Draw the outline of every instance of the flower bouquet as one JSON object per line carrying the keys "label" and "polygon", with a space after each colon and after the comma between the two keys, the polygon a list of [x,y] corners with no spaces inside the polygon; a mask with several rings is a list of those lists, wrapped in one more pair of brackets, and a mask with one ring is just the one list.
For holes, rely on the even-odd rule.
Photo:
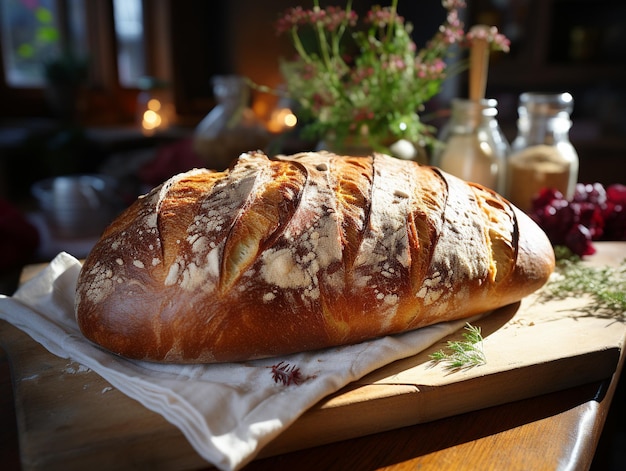
{"label": "flower bouquet", "polygon": [[[378,5],[371,8],[360,22],[352,6],[352,0],[348,0],[345,8],[337,7],[320,8],[318,0],[313,0],[313,9],[289,8],[277,22],[277,32],[290,35],[296,57],[281,62],[281,71],[285,80],[287,93],[299,105],[299,118],[305,122],[304,133],[309,138],[342,140],[348,137],[360,136],[365,139],[373,150],[386,151],[389,143],[403,139],[421,146],[428,146],[436,141],[434,128],[426,124],[420,115],[426,102],[439,93],[443,81],[451,72],[447,62],[453,55],[454,45],[464,46],[473,38],[464,32],[464,27],[459,17],[459,10],[465,6],[463,0],[443,0],[442,5],[447,12],[446,19],[423,48],[418,49],[411,36],[414,27],[397,13],[398,0],[393,0],[390,6],[382,7]],[[493,50],[508,50],[508,40],[491,27],[488,40]]]}

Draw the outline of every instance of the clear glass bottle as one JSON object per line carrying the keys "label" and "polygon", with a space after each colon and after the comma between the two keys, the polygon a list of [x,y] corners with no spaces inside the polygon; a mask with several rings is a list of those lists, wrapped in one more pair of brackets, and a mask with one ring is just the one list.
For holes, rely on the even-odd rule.
{"label": "clear glass bottle", "polygon": [[226,168],[243,152],[259,150],[264,150],[269,141],[269,133],[249,105],[250,97],[250,89],[244,77],[236,75],[220,75],[212,78],[214,94],[217,104],[198,125],[194,132],[194,149],[206,163],[209,168],[216,170],[222,170]]}
{"label": "clear glass bottle", "polygon": [[518,135],[512,144],[512,152],[508,165],[507,196],[510,201],[524,211],[531,211],[532,199],[543,188],[555,188],[568,198],[573,196],[578,176],[579,159],[576,151],[569,139],[569,133],[572,123],[570,117],[574,103],[572,95],[568,93],[549,94],[535,93],[523,93],[519,99]]}
{"label": "clear glass bottle", "polygon": [[474,100],[462,99],[457,99],[452,100],[452,112],[451,119],[440,135],[440,139],[444,142],[444,146],[440,153],[433,158],[433,164],[444,171],[467,181],[475,182],[503,194],[506,180],[506,159],[509,153],[510,147],[508,142],[501,130],[497,118],[497,100],[493,99]]}

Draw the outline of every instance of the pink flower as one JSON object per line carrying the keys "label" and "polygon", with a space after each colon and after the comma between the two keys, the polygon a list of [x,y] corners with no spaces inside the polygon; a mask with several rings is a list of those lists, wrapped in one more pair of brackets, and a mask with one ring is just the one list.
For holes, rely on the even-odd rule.
{"label": "pink flower", "polygon": [[382,64],[382,69],[388,69],[394,71],[398,71],[403,70],[407,67],[404,61],[401,57],[396,55],[389,56],[389,61]]}
{"label": "pink flower", "polygon": [[302,78],[306,80],[310,80],[314,78],[315,78],[317,71],[316,67],[313,65],[309,64],[305,64],[303,71]]}
{"label": "pink flower", "polygon": [[456,10],[450,10],[447,16],[447,23],[452,27],[456,28],[460,28],[461,26],[461,22],[458,15],[458,11]]}
{"label": "pink flower", "polygon": [[375,115],[374,114],[370,109],[356,109],[353,118],[354,121],[359,122],[365,121],[373,119]]}
{"label": "pink flower", "polygon": [[493,49],[508,52],[510,48],[510,41],[503,35],[499,33],[497,27],[493,26],[487,29],[483,28],[474,28],[468,32],[465,38],[469,46],[475,40],[480,39],[485,40],[490,43]]}
{"label": "pink flower", "polygon": [[449,45],[455,44],[460,41],[464,38],[464,32],[462,28],[456,27],[453,25],[440,25],[441,40],[444,44]]}
{"label": "pink flower", "polygon": [[416,62],[416,67],[419,78],[433,80],[435,80],[443,78],[445,74],[446,64],[441,58],[436,58],[431,62]]}
{"label": "pink flower", "polygon": [[299,7],[289,8],[277,22],[275,27],[278,34],[283,33],[289,31],[293,28],[306,23],[309,16],[308,12],[303,9],[302,7],[298,6]]}
{"label": "pink flower", "polygon": [[353,71],[352,75],[351,80],[353,84],[358,84],[370,77],[374,75],[374,67],[369,66],[365,68],[357,68]]}
{"label": "pink flower", "polygon": [[287,32],[294,28],[307,25],[321,25],[328,31],[336,31],[340,25],[345,24],[351,27],[355,26],[358,19],[357,15],[353,10],[347,11],[339,6],[330,6],[325,9],[317,8],[306,10],[298,6],[286,10],[282,17],[279,18],[275,25],[276,33],[281,34]]}
{"label": "pink flower", "polygon": [[339,7],[328,7],[327,10],[328,15],[326,17],[324,21],[325,27],[328,31],[334,31],[338,29],[341,24],[345,23],[353,28],[355,26],[358,18],[356,13],[351,10],[349,12]]}
{"label": "pink flower", "polygon": [[465,8],[466,4],[467,3],[463,0],[443,0],[442,3],[443,7],[448,10],[459,9]]}
{"label": "pink flower", "polygon": [[394,11],[389,7],[382,8],[380,5],[376,5],[368,12],[364,21],[366,23],[374,25],[380,28],[384,28],[388,25],[396,24],[400,25],[404,24],[404,18],[400,16]]}

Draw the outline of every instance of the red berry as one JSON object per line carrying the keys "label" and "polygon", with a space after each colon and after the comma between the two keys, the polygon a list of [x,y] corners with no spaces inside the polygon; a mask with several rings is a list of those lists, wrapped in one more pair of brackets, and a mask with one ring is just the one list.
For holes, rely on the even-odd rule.
{"label": "red berry", "polygon": [[565,244],[571,251],[580,256],[591,255],[596,251],[592,244],[590,231],[584,226],[580,224],[577,224],[568,231],[565,237]]}
{"label": "red berry", "polygon": [[619,204],[626,207],[626,185],[618,184],[613,184],[608,187],[606,191],[607,196],[607,200],[615,204]]}

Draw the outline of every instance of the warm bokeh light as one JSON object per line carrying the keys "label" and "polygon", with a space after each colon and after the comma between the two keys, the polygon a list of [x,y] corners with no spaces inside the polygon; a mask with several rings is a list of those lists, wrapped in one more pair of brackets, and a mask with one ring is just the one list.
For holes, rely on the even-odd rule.
{"label": "warm bokeh light", "polygon": [[285,125],[290,128],[294,127],[297,123],[297,118],[294,113],[289,112],[291,113],[286,114],[284,120]]}
{"label": "warm bokeh light", "polygon": [[157,112],[161,109],[161,102],[157,99],[153,98],[148,101],[147,106],[148,110],[151,110]]}
{"label": "warm bokeh light", "polygon": [[159,127],[162,123],[162,118],[158,113],[153,110],[149,109],[144,112],[143,116],[142,127],[146,130],[153,130]]}
{"label": "warm bokeh light", "polygon": [[141,128],[144,135],[151,135],[157,132],[164,131],[170,126],[173,113],[172,105],[169,103],[160,99],[155,98],[151,98],[143,104],[140,110],[139,119]]}
{"label": "warm bokeh light", "polygon": [[272,133],[278,133],[283,132],[288,129],[293,128],[297,123],[297,118],[293,112],[288,108],[283,108],[275,110],[272,114],[267,124],[267,129]]}

